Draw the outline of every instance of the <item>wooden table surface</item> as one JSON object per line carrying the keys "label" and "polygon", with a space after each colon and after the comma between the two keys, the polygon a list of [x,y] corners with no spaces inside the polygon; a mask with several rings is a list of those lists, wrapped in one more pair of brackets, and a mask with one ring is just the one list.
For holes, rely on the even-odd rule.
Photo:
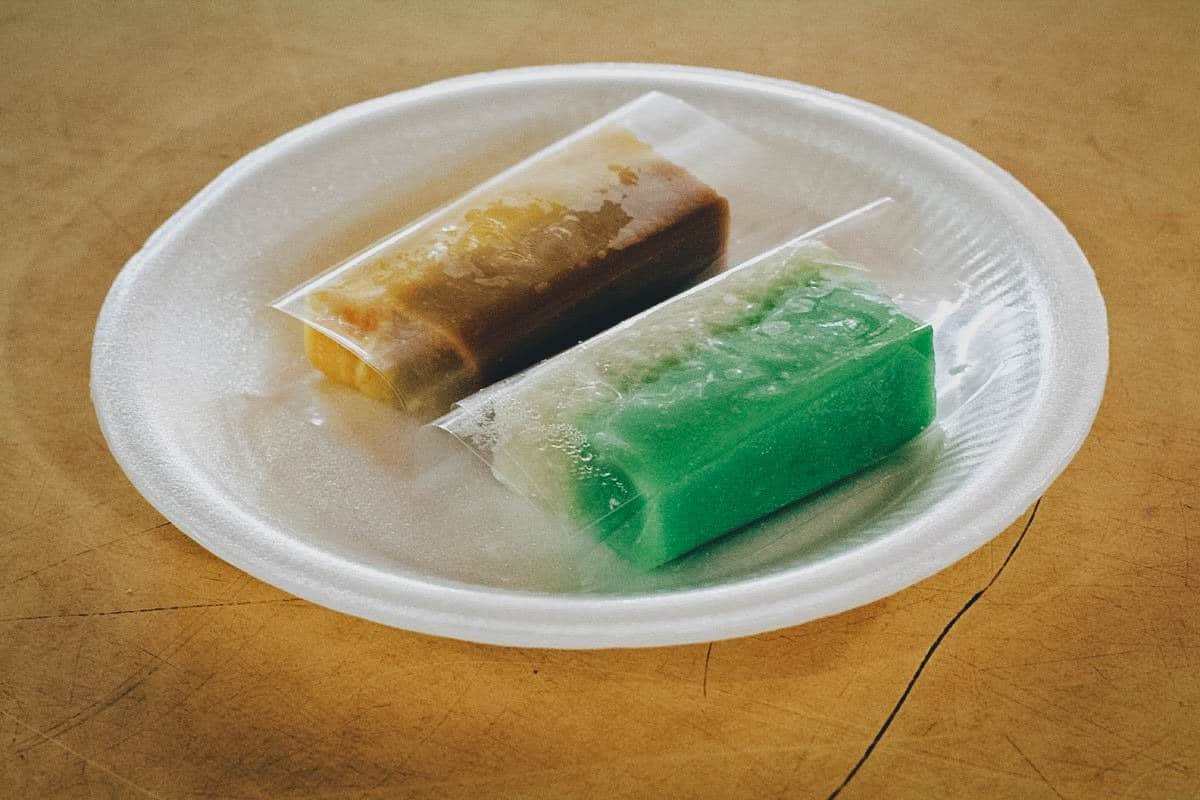
{"label": "wooden table surface", "polygon": [[[928,2],[702,3],[595,2],[576,12],[565,3],[263,3],[257,5],[5,3],[0,11],[0,722],[0,797],[316,798],[473,797],[845,797],[1200,797],[1200,381],[1197,377],[1200,248],[1200,4],[1178,3],[977,4],[974,8]],[[518,65],[606,59],[702,64],[784,77],[864,98],[916,118],[970,145],[1013,173],[1060,215],[1090,257],[1109,307],[1112,367],[1104,404],[1081,454],[1024,519],[958,565],[884,601],[800,627],[711,645],[632,651],[560,652],[480,646],[388,629],[297,600],[217,560],[169,524],[131,488],[103,443],[87,393],[91,335],[99,306],[118,269],[169,214],[243,153],[310,119],[356,101],[461,73]]]}

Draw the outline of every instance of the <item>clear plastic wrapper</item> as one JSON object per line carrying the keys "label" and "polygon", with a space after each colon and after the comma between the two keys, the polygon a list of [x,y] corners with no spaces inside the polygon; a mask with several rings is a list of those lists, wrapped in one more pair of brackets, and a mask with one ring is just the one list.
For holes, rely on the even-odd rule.
{"label": "clear plastic wrapper", "polygon": [[453,434],[487,462],[498,479],[577,529],[588,529],[639,568],[654,568],[881,460],[918,435],[935,417],[933,328],[905,314],[868,279],[865,269],[841,259],[810,232],[713,278],[513,378],[465,400],[435,425]]}
{"label": "clear plastic wrapper", "polygon": [[273,305],[304,322],[308,360],[332,379],[418,414],[444,411],[452,402],[672,295],[703,274],[719,270],[726,255],[730,208],[741,220],[735,254],[780,242],[778,213],[769,213],[801,189],[787,180],[786,171],[752,140],[679,100],[657,92],[640,97],[489,180],[448,205],[403,228],[284,296]]}

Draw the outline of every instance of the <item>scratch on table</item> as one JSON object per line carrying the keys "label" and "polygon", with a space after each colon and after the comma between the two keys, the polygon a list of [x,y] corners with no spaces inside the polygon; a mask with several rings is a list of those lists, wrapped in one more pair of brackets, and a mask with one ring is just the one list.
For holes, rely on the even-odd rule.
{"label": "scratch on table", "polygon": [[413,747],[420,746],[431,740],[436,733],[442,728],[452,714],[457,711],[468,693],[474,688],[472,684],[468,683],[458,693],[446,706],[441,715],[413,744]]}
{"label": "scratch on table", "polygon": [[1005,738],[1014,749],[1039,777],[1052,792],[1062,800],[1066,800],[1063,796],[1031,759],[1024,752],[1016,743],[1011,736],[1005,733]]}
{"label": "scratch on table", "polygon": [[[283,750],[264,762],[255,765],[255,772],[263,774],[280,762],[291,760],[311,752],[335,737],[344,737],[348,728],[369,714],[382,709],[394,707],[396,703],[389,702],[371,705],[353,714],[348,718],[337,723],[332,729],[325,733],[302,742],[297,747]],[[377,769],[386,772],[388,768],[373,761],[369,763]],[[347,704],[352,705],[360,699],[364,693],[360,692]]]}
{"label": "scratch on table", "polygon": [[[1165,767],[1187,774],[1187,767],[1176,761],[1164,761],[1149,754],[1147,745],[1131,740],[1109,727],[1101,724],[1089,716],[1057,703],[1052,699],[1036,692],[1027,687],[1019,686],[990,671],[982,672],[994,682],[1013,690],[1031,695],[1035,701],[1026,702],[1019,698],[1000,691],[995,686],[985,682],[985,687],[998,696],[1029,711],[1035,716],[1064,728],[1071,729],[1084,736],[1097,730],[1105,734],[1123,745],[1134,755],[1154,761]],[[1056,718],[1047,709],[1060,712]]]}
{"label": "scratch on table", "polygon": [[[228,663],[228,658],[220,666],[205,676],[195,685],[184,691],[183,695],[169,706],[146,721],[144,725],[148,726],[169,715],[182,706],[203,689],[219,672],[221,667]],[[132,738],[138,735],[141,731],[136,728],[132,731],[107,745],[101,752],[105,752],[117,749]],[[179,669],[177,665],[160,655],[140,647],[138,648],[162,665],[168,666]]]}
{"label": "scratch on table", "polygon": [[40,741],[57,741],[62,734],[84,723],[114,705],[133,691],[157,670],[158,666],[144,665],[121,681],[117,688],[105,696],[93,702],[43,731],[33,729],[37,736],[26,740],[17,747],[15,753],[21,754],[37,745]]}
{"label": "scratch on table", "polygon": [[714,643],[710,642],[707,648],[705,658],[702,685],[702,696],[707,698],[707,691],[710,661]]}
{"label": "scratch on table", "polygon": [[1088,134],[1085,138],[1085,143],[1104,160],[1109,163],[1116,163],[1117,159],[1112,154],[1102,147],[1094,134]]}
{"label": "scratch on table", "polygon": [[49,480],[48,470],[43,476],[36,492],[32,506],[29,512],[29,518],[32,520],[36,519],[38,509],[44,496],[46,487]]}
{"label": "scratch on table", "polygon": [[14,721],[17,725],[30,731],[38,738],[56,746],[79,759],[86,764],[113,778],[122,784],[154,800],[163,800],[160,796],[134,782],[86,756],[55,737],[42,732],[15,716],[0,708],[0,714]]}
{"label": "scratch on table", "polygon": [[70,690],[68,698],[68,704],[73,704],[75,696],[75,692],[79,677],[79,663],[86,635],[86,631],[81,631],[78,636],[72,666],[70,670],[71,681]]}
{"label": "scratch on table", "polygon": [[898,742],[893,746],[907,758],[914,759],[921,759],[942,764],[951,764],[966,771],[975,772],[994,777],[1013,778],[1027,781],[1031,779],[1027,770],[1016,768],[1007,768],[998,764],[982,763],[965,758],[948,755],[944,753],[934,752],[915,746],[907,741]]}
{"label": "scratch on table", "polygon": [[0,619],[0,623],[4,623],[56,619],[98,617],[148,613],[193,609],[221,608],[242,606],[302,602],[302,598],[290,597],[259,600],[203,603],[92,612],[77,612],[58,614],[37,615],[7,618]]}
{"label": "scratch on table", "polygon": [[998,671],[1054,664],[1073,663],[1081,663],[1096,659],[1113,658],[1140,652],[1140,648],[1133,648],[1113,651],[1107,651],[1081,655],[1077,655],[1054,658],[1014,662],[992,667],[982,667],[972,664],[964,659],[960,659],[974,667],[981,672],[994,673]]}
{"label": "scratch on table", "polygon": [[100,204],[96,196],[90,196],[86,198],[86,203],[103,217],[110,227],[110,229],[114,228],[125,236],[127,244],[135,251],[139,247],[145,239],[144,235],[140,236],[129,230]]}
{"label": "scratch on table", "polygon": [[936,651],[959,620],[991,587],[998,579],[1012,559],[1028,533],[1034,521],[1041,502],[1040,497],[1034,504],[1026,523],[1006,557],[988,582],[979,590],[972,595],[963,606],[947,623],[926,652],[895,705],[867,747],[863,755],[850,771],[842,782],[829,796],[829,800],[834,800],[858,773],[873,753],[911,693],[918,679]]}
{"label": "scratch on table", "polygon": [[[141,666],[133,673],[120,682],[113,691],[53,724],[42,731],[36,731],[41,738],[49,740],[87,722],[128,695],[162,667],[166,663],[166,657],[181,649],[206,627],[206,615],[202,615],[176,635],[154,660]],[[262,601],[228,601],[221,603],[209,603],[176,607],[206,609],[210,608],[299,601],[299,597]],[[174,607],[165,607],[157,609],[136,609],[123,612],[96,612],[68,615],[50,615],[49,618],[106,616],[121,613],[139,613],[170,610]],[[18,754],[30,749],[38,743],[37,738],[24,741],[17,749]],[[236,583],[230,592],[233,596],[241,587]]]}
{"label": "scratch on table", "polygon": [[71,560],[107,547],[133,537],[172,525],[168,520],[145,529],[121,535],[98,545],[93,546],[69,555],[64,558],[21,575],[0,587],[6,589],[45,571],[61,565]]}

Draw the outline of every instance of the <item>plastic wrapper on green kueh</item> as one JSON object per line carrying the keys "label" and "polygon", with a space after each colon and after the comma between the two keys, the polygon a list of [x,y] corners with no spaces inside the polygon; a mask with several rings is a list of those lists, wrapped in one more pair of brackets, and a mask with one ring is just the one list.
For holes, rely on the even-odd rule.
{"label": "plastic wrapper on green kueh", "polygon": [[929,426],[935,415],[933,330],[903,313],[868,281],[864,273],[815,242],[793,242],[725,273],[464,402],[437,423],[483,456],[499,479],[579,529],[587,529],[640,568],[656,567],[878,462]]}

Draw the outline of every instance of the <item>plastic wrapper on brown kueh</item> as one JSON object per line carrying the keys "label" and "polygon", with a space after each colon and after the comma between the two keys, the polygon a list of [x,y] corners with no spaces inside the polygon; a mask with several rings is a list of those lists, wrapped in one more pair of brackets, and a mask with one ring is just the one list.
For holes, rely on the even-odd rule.
{"label": "plastic wrapper on brown kueh", "polygon": [[679,100],[657,92],[644,95],[494,177],[447,205],[391,235],[281,298],[274,306],[306,322],[306,349],[310,362],[330,378],[419,415],[436,414],[469,393],[516,372],[677,293],[700,276],[721,269],[725,257],[731,209],[728,194],[770,169],[765,151],[751,139]]}

